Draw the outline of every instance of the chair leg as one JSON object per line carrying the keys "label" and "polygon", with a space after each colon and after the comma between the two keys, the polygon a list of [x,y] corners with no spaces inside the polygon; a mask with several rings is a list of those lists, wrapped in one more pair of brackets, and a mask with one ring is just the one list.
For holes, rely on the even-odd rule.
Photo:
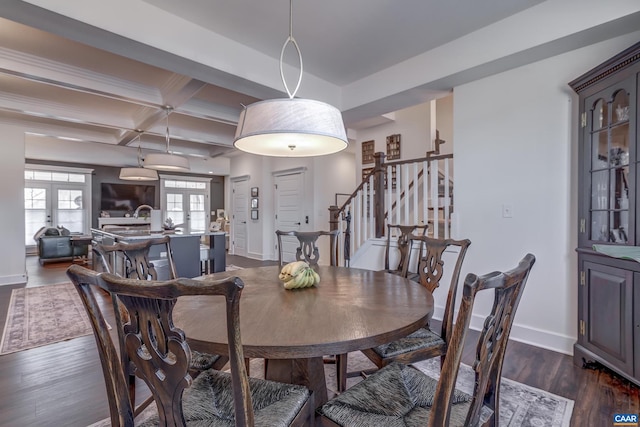
{"label": "chair leg", "polygon": [[337,382],[337,386],[338,392],[342,392],[346,390],[347,373],[347,369],[348,355],[347,353],[343,354],[336,355],[336,362]]}

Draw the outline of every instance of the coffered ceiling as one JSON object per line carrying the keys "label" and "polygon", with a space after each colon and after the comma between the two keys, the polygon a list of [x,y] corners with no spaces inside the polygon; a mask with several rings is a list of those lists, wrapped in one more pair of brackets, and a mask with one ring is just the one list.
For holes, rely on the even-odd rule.
{"label": "coffered ceiling", "polygon": [[[283,96],[278,65],[281,47],[288,34],[289,1],[223,0],[76,0],[4,0],[0,12],[0,121],[24,125],[31,139],[46,139],[48,144],[78,143],[101,144],[130,154],[121,164],[135,164],[131,155],[138,130],[142,131],[141,144],[144,150],[164,150],[167,121],[164,105],[174,108],[169,117],[172,150],[203,160],[233,155],[233,136],[240,109],[245,105],[267,97]],[[377,123],[380,115],[444,95],[455,85],[632,31],[640,29],[640,6],[637,1],[615,0],[605,7],[595,0],[454,0],[446,2],[435,0],[324,0],[293,0],[293,33],[302,51],[304,70],[300,96],[328,101],[341,109],[352,136],[359,128]],[[285,76],[293,81],[298,71],[297,58],[289,48],[285,54]],[[97,165],[118,162],[98,156]]]}

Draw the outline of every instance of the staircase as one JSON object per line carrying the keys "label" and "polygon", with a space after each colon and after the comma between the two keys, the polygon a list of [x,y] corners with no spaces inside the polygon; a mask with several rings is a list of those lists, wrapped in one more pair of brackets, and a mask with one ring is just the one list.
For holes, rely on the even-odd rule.
{"label": "staircase", "polygon": [[451,230],[451,214],[453,210],[453,183],[452,179],[453,155],[438,155],[438,143],[435,150],[423,158],[384,163],[384,153],[374,153],[375,166],[343,204],[330,206],[330,230],[339,230],[338,260],[343,260],[345,266],[349,266],[353,255],[370,240],[383,237],[386,229],[386,224],[429,224],[428,235],[444,238],[449,238]]}

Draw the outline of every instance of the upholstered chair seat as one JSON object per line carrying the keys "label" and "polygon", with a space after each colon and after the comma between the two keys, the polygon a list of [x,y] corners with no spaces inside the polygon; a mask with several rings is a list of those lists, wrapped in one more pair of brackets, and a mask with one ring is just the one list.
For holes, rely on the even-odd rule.
{"label": "upholstered chair seat", "polygon": [[382,358],[389,358],[398,356],[405,353],[421,349],[430,348],[437,348],[441,346],[446,346],[445,341],[436,333],[426,328],[422,328],[408,336],[386,344],[375,347],[372,350]]}
{"label": "upholstered chair seat", "polygon": [[[228,427],[235,427],[234,412],[234,401],[231,384],[231,374],[211,369],[203,372],[194,379],[191,387],[184,390],[182,401],[182,408],[185,421],[187,426]],[[289,426],[308,400],[311,393],[306,387],[253,378],[248,378],[251,395],[251,399],[255,420],[255,426],[274,427]],[[155,413],[140,423],[136,422],[136,426],[145,427],[157,426],[159,421],[155,405],[151,405]]]}
{"label": "upholstered chair seat", "polygon": [[[351,426],[422,427],[427,425],[431,413],[431,409],[438,381],[424,374],[413,367],[394,362],[373,374],[364,381],[352,387],[348,391],[331,400],[319,410],[321,414],[329,418],[338,425]],[[464,426],[472,396],[455,389],[452,401],[450,427]],[[485,409],[490,412],[490,408]]]}

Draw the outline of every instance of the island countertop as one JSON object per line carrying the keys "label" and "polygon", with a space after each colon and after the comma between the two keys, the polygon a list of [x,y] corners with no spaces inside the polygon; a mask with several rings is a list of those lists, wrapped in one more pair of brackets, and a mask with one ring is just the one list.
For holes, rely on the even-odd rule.
{"label": "island countertop", "polygon": [[[106,230],[102,229],[91,229],[93,243],[109,245],[119,242],[130,242],[169,236],[172,253],[178,276],[183,277],[195,277],[205,273],[224,271],[226,266],[225,231],[210,231],[194,233],[184,233],[180,230],[166,232],[160,231],[152,231],[134,227],[114,227]],[[159,249],[155,250],[156,245],[153,245],[149,255],[150,259],[161,259],[162,255]],[[201,244],[202,236],[209,236],[209,245]],[[162,281],[167,278],[159,277]]]}

